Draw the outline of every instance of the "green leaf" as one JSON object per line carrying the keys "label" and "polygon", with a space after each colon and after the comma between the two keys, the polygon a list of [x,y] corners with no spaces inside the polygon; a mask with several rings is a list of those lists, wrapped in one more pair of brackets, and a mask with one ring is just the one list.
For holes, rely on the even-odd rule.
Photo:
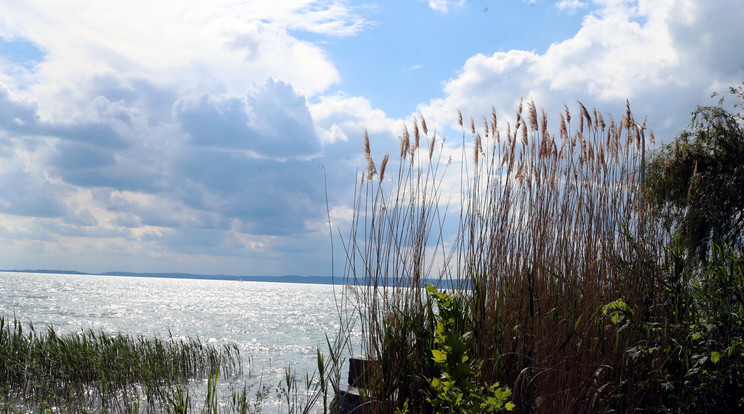
{"label": "green leaf", "polygon": [[509,411],[513,411],[513,409],[517,406],[511,402],[507,402],[507,404],[505,406],[506,410]]}
{"label": "green leaf", "polygon": [[713,351],[712,350],[710,360],[714,363],[718,363],[721,357],[721,355],[719,352]]}
{"label": "green leaf", "polygon": [[445,363],[447,359],[447,354],[444,352],[434,349],[436,350],[432,350],[433,360],[437,363]]}

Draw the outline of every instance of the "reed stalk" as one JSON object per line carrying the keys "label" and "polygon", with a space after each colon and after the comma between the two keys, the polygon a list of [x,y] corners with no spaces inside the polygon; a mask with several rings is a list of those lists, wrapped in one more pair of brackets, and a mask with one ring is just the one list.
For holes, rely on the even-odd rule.
{"label": "reed stalk", "polygon": [[406,400],[413,412],[426,411],[431,378],[438,373],[431,354],[435,334],[435,308],[423,288],[427,282],[461,295],[468,317],[471,353],[480,364],[480,378],[488,384],[500,382],[513,388],[513,399],[521,410],[543,412],[593,412],[603,408],[619,389],[624,348],[614,342],[617,327],[602,320],[601,308],[609,302],[621,297],[641,315],[652,310],[661,285],[655,267],[666,237],[647,218],[650,212],[642,210],[639,169],[643,163],[641,137],[645,126],[636,124],[629,107],[618,122],[580,104],[576,116],[566,108],[560,115],[557,132],[549,131],[547,115],[530,102],[516,111],[514,124],[499,125],[495,111],[479,130],[474,121],[463,123],[461,159],[453,161],[459,166],[459,187],[450,188],[453,160],[445,156],[443,141],[428,129],[422,115],[403,129],[397,174],[380,175],[373,162],[369,140],[364,140],[368,168],[359,180],[351,229],[343,244],[347,262],[342,274],[356,303],[363,339],[362,353],[376,362],[368,394],[369,406],[381,412],[390,411],[384,401],[393,399],[401,408]]}

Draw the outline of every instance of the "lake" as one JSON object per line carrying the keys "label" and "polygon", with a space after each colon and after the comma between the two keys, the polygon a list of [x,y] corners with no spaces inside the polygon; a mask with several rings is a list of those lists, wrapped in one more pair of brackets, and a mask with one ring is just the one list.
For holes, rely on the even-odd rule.
{"label": "lake", "polygon": [[[304,380],[305,373],[312,374],[317,368],[316,349],[327,351],[326,334],[333,340],[340,326],[337,300],[341,301],[342,287],[330,285],[134,277],[0,272],[0,314],[7,319],[17,318],[25,324],[30,321],[39,330],[50,323],[59,334],[90,330],[167,338],[170,332],[174,337],[200,337],[203,341],[218,344],[232,342],[237,344],[243,357],[246,376],[239,381],[255,386],[259,384],[273,386],[283,381],[288,366]],[[264,412],[278,411],[281,403],[273,392],[264,406]]]}

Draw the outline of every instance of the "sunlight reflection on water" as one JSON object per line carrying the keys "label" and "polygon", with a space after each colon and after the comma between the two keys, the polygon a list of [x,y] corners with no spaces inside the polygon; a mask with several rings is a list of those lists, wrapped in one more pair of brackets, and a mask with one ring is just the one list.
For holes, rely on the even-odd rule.
{"label": "sunlight reflection on water", "polygon": [[106,276],[70,275],[0,272],[0,314],[7,319],[16,317],[23,322],[32,322],[38,329],[50,323],[60,333],[70,333],[88,329],[165,338],[171,333],[176,338],[190,336],[218,344],[236,342],[246,363],[250,357],[251,367],[246,366],[247,382],[260,380],[264,384],[275,385],[284,378],[284,368],[289,366],[304,379],[305,372],[311,374],[317,368],[316,349],[327,350],[326,334],[333,339],[339,325],[334,296],[334,287],[330,285],[288,284],[282,283]]}

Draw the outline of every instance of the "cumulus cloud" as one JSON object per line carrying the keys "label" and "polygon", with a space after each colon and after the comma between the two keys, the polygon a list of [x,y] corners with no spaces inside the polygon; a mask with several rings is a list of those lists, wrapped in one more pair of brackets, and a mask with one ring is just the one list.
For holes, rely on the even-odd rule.
{"label": "cumulus cloud", "polygon": [[[80,238],[101,239],[97,248],[83,242],[94,250],[112,246],[109,238],[122,238],[140,243],[157,244],[143,250],[135,249],[145,256],[155,254],[171,255],[170,248],[185,255],[187,249],[170,244],[186,235],[202,235],[200,246],[211,243],[212,255],[229,245],[232,256],[240,253],[236,240],[251,239],[240,246],[250,250],[262,243],[252,239],[256,237],[306,234],[317,230],[310,225],[322,218],[324,209],[322,177],[311,157],[318,156],[321,147],[305,98],[284,82],[270,80],[251,89],[242,96],[206,93],[186,96],[177,101],[170,119],[160,119],[155,122],[139,118],[147,97],[116,82],[104,82],[106,93],[90,102],[88,113],[97,122],[63,123],[37,118],[39,104],[17,98],[5,90],[0,96],[0,104],[6,108],[0,120],[0,133],[4,138],[0,143],[0,222],[3,214],[38,220],[25,229],[25,238],[40,243],[52,242],[61,250],[64,243],[80,243]],[[122,145],[103,141],[110,131]],[[228,133],[227,126],[235,126],[244,135]],[[97,133],[89,125],[107,126]]]}
{"label": "cumulus cloud", "polygon": [[260,156],[280,158],[299,157],[310,157],[319,153],[321,143],[315,132],[312,119],[304,98],[295,92],[292,86],[280,81],[269,80],[265,83],[255,87],[242,97],[204,93],[183,98],[175,104],[174,110],[179,121],[198,146],[248,150]]}
{"label": "cumulus cloud", "polygon": [[333,143],[338,140],[348,141],[350,136],[358,140],[366,129],[369,133],[390,133],[394,135],[400,127],[401,121],[388,118],[383,110],[377,108],[373,108],[370,102],[363,97],[356,96],[352,98],[341,93],[333,95],[325,95],[320,97],[317,103],[313,104],[310,108],[311,113],[324,143]]}
{"label": "cumulus cloud", "polygon": [[[146,271],[169,266],[200,266],[207,271],[210,256],[235,259],[234,268],[254,258],[257,267],[240,272],[273,272],[270,266],[287,266],[281,248],[297,248],[301,245],[278,241],[284,237],[314,237],[326,211],[322,174],[316,166],[346,163],[347,159],[324,158],[334,144],[312,114],[306,97],[315,98],[340,81],[340,73],[321,46],[297,36],[336,40],[357,34],[369,24],[347,0],[291,0],[278,2],[186,1],[164,3],[136,0],[124,4],[74,1],[62,5],[48,0],[31,0],[16,4],[0,3],[0,39],[13,47],[24,47],[24,54],[0,61],[0,230],[6,236],[4,250],[33,261],[23,251],[45,252],[47,260],[61,262],[84,251],[89,263],[98,263],[110,270],[113,263],[140,262]],[[350,134],[350,126],[339,121],[336,130],[341,135]],[[319,263],[321,255],[314,249],[312,259]],[[262,249],[261,256],[249,256]]]}
{"label": "cumulus cloud", "polygon": [[0,83],[0,127],[5,131],[28,136],[52,136],[68,140],[86,143],[97,146],[122,148],[126,144],[117,131],[106,122],[101,122],[90,118],[67,122],[49,122],[39,119],[37,105],[10,93],[4,84]]}
{"label": "cumulus cloud", "polygon": [[37,124],[36,114],[38,109],[32,104],[13,97],[6,86],[0,83],[0,125],[5,131],[22,132]]}
{"label": "cumulus cloud", "polygon": [[[161,4],[135,0],[123,8],[114,4],[73,2],[64,7],[40,0],[14,6],[0,5],[0,37],[19,39],[43,51],[43,60],[23,63],[29,77],[8,76],[9,66],[3,66],[4,85],[0,85],[0,132],[14,141],[3,141],[0,151],[6,170],[1,178],[9,187],[22,182],[29,191],[4,200],[0,212],[50,218],[60,221],[48,231],[72,234],[70,226],[92,223],[130,235],[167,235],[178,229],[200,229],[240,234],[293,234],[307,232],[307,223],[322,214],[321,177],[312,158],[321,155],[322,146],[304,95],[317,93],[339,80],[338,72],[320,47],[289,34],[297,30],[335,37],[352,36],[368,24],[344,1],[287,1],[280,4],[221,2],[221,7],[200,2]],[[31,172],[22,169],[29,165],[35,165]]]}
{"label": "cumulus cloud", "polygon": [[[31,252],[45,252],[50,267],[84,254],[100,271],[136,265],[143,271],[208,269],[218,263],[239,273],[292,269],[285,261],[289,251],[297,256],[296,272],[304,273],[303,264],[321,269],[327,241],[325,184],[334,222],[348,220],[348,205],[361,159],[364,130],[369,132],[375,161],[386,153],[397,154],[403,119],[390,119],[377,103],[339,91],[340,75],[322,44],[356,34],[368,24],[346,0],[291,0],[279,2],[185,1],[167,3],[134,0],[124,6],[109,2],[31,0],[0,5],[0,36],[38,49],[33,59],[0,62],[0,243],[8,255],[34,261]],[[494,105],[500,117],[512,114],[521,98],[532,98],[551,115],[578,99],[612,113],[622,112],[627,97],[637,114],[649,114],[650,128],[676,133],[694,108],[712,92],[740,82],[744,52],[737,50],[744,13],[735,0],[708,2],[700,0],[641,0],[637,2],[610,0],[556,0],[548,4],[555,11],[587,13],[575,35],[550,45],[544,52],[513,50],[470,56],[456,75],[444,83],[442,97],[419,105],[431,131],[439,125],[456,125],[457,109],[477,119]],[[467,6],[465,1],[428,1],[428,7],[443,13]],[[317,43],[301,40],[297,33],[312,33]],[[250,261],[257,263],[252,270],[239,267]]]}
{"label": "cumulus cloud", "polygon": [[314,161],[282,161],[250,158],[238,153],[215,150],[185,149],[181,157],[175,161],[174,173],[186,180],[174,192],[174,196],[194,210],[214,212],[225,221],[219,222],[241,233],[280,235],[306,233],[305,221],[322,214],[323,206],[322,178]]}
{"label": "cumulus cloud", "polygon": [[[322,161],[327,171],[357,171],[359,167],[367,164],[363,157],[363,138],[366,130],[372,144],[373,156],[381,159],[386,153],[397,154],[399,146],[398,138],[402,132],[403,120],[389,118],[381,108],[375,108],[367,98],[356,96],[348,96],[340,92],[339,94],[321,96],[310,108],[318,132],[323,142],[324,157]],[[329,187],[335,189],[329,196],[332,205],[339,206],[349,202],[355,182],[354,177],[347,174],[328,174],[327,178]]]}
{"label": "cumulus cloud", "polygon": [[[320,1],[294,0],[277,3],[221,1],[217,4],[189,0],[170,3],[154,3],[142,0],[127,2],[126,6],[105,2],[68,2],[63,5],[52,1],[34,0],[18,4],[0,3],[0,36],[23,39],[45,51],[44,60],[33,68],[34,83],[23,87],[35,96],[46,111],[69,111],[87,103],[89,89],[87,83],[102,74],[115,73],[125,76],[148,76],[160,87],[178,90],[180,95],[195,90],[219,90],[242,94],[252,84],[273,76],[287,81],[306,94],[314,94],[339,81],[339,74],[322,49],[312,43],[300,40],[289,34],[289,30],[300,30],[332,36],[346,36],[356,33],[367,24],[345,1]],[[22,85],[12,84],[14,90]],[[6,83],[15,78],[5,78]]]}
{"label": "cumulus cloud", "polygon": [[59,217],[65,214],[66,208],[64,201],[65,193],[63,189],[34,174],[19,169],[2,174],[0,181],[0,194],[4,195],[0,203],[0,212],[22,216],[37,217]]}
{"label": "cumulus cloud", "polygon": [[648,114],[651,128],[670,136],[679,131],[664,128],[684,126],[695,105],[702,104],[708,93],[739,82],[741,75],[740,62],[744,61],[744,51],[730,48],[739,32],[736,21],[744,21],[744,9],[737,7],[735,0],[716,2],[694,1],[656,1],[622,2],[607,0],[598,0],[593,3],[598,9],[585,17],[581,29],[571,38],[552,44],[545,53],[515,50],[487,55],[479,54],[468,59],[456,77],[449,80],[444,88],[445,96],[421,106],[420,110],[442,122],[454,125],[457,110],[477,118],[490,112],[492,104],[500,115],[511,115],[521,98],[532,99],[551,113],[559,112],[563,104],[580,100],[596,104],[600,110],[621,112],[628,98],[637,114]]}

